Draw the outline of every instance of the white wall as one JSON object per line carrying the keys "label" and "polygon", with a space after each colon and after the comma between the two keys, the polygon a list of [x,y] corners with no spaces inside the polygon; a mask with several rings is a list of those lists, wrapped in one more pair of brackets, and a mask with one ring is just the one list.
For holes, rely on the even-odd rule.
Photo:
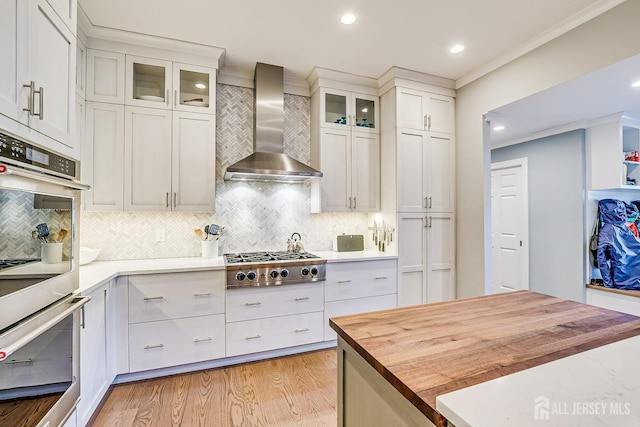
{"label": "white wall", "polygon": [[488,145],[483,140],[483,126],[482,115],[491,110],[640,53],[640,1],[629,0],[558,38],[461,88],[457,91],[456,114],[457,152],[456,156],[457,192],[457,259],[457,296],[460,298],[485,294],[485,286],[490,286],[490,268],[490,238],[485,241],[485,235],[490,236],[490,151]]}

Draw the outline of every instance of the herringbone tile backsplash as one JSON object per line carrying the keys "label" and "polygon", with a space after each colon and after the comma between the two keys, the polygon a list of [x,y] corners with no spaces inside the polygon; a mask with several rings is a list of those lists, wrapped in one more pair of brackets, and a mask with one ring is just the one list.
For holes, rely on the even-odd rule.
{"label": "herringbone tile backsplash", "polygon": [[[226,227],[220,242],[220,253],[272,250],[286,250],[287,240],[294,231],[302,234],[302,242],[307,250],[332,250],[332,237],[341,233],[367,235],[367,214],[310,214],[310,189],[308,184],[294,184],[225,182],[222,178],[225,167],[251,154],[253,150],[253,90],[227,85],[217,85],[216,214],[141,212],[104,213],[84,212],[81,217],[80,237],[81,245],[102,249],[98,260],[138,259],[201,256],[201,244],[192,230],[213,223]],[[285,94],[284,151],[307,165],[310,160],[310,98]],[[167,236],[165,242],[156,242],[156,232],[162,228]]]}

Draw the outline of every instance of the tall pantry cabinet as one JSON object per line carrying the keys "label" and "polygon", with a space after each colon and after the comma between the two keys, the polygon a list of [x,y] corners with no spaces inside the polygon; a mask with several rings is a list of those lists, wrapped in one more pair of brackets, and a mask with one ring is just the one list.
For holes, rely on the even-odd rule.
{"label": "tall pantry cabinet", "polygon": [[86,147],[84,159],[85,179],[93,187],[85,196],[85,210],[101,211],[174,211],[213,212],[215,197],[215,138],[216,74],[221,52],[216,48],[210,48],[207,57],[191,54],[186,43],[169,40],[165,50],[89,38],[87,53],[87,78]]}
{"label": "tall pantry cabinet", "polygon": [[381,155],[385,160],[382,172],[382,213],[388,218],[397,218],[398,284],[398,306],[444,301],[455,298],[455,148],[454,95],[453,84],[450,88],[438,86],[420,81],[420,77],[417,72],[405,77],[404,70],[393,69],[381,79],[381,104],[382,116]]}

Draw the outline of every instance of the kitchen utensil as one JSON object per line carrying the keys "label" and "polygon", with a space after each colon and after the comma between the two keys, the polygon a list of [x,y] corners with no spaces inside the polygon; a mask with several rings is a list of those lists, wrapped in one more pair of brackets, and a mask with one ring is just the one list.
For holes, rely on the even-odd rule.
{"label": "kitchen utensil", "polygon": [[209,225],[205,225],[204,230],[205,236],[205,240],[208,240],[209,232]]}
{"label": "kitchen utensil", "polygon": [[59,242],[61,242],[66,238],[68,234],[68,230],[62,228],[58,234]]}
{"label": "kitchen utensil", "polygon": [[54,242],[58,242],[59,234],[55,232],[51,232],[53,233],[50,233],[50,240],[52,240]]}
{"label": "kitchen utensil", "polygon": [[215,235],[219,234],[219,225],[215,224],[211,224],[210,226],[209,224],[208,234]]}
{"label": "kitchen utensil", "polygon": [[287,251],[290,252],[299,252],[304,251],[304,248],[300,241],[301,241],[301,236],[298,232],[294,232],[291,237],[291,238],[287,240]]}
{"label": "kitchen utensil", "polygon": [[45,242],[47,242],[47,241],[46,237],[49,235],[49,231],[48,227],[46,223],[42,223],[37,225],[36,228],[37,234],[38,232],[38,237]]}
{"label": "kitchen utensil", "polygon": [[194,229],[194,233],[201,239],[199,240],[205,240],[206,237],[204,233],[201,229]]}

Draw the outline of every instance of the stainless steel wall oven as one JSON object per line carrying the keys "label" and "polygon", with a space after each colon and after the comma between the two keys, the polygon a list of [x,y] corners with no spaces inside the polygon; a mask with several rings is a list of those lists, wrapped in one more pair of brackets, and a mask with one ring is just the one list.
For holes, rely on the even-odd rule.
{"label": "stainless steel wall oven", "polygon": [[0,426],[58,426],[67,418],[79,399],[79,331],[82,307],[88,299],[72,295],[79,287],[78,270],[78,238],[77,233],[81,190],[89,188],[79,183],[79,162],[4,133],[0,131]]}

